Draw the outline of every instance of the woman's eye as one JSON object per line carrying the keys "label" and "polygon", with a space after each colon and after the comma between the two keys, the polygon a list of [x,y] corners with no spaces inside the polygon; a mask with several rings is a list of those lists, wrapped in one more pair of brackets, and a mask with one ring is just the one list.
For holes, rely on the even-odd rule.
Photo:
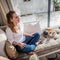
{"label": "woman's eye", "polygon": [[19,18],[19,16],[14,17],[17,18]]}
{"label": "woman's eye", "polygon": [[18,18],[17,16],[16,18]]}

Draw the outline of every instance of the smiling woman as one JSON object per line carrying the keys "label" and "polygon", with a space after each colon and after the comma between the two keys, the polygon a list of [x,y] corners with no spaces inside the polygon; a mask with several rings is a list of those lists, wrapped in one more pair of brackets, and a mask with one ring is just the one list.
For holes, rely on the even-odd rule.
{"label": "smiling woman", "polygon": [[19,17],[18,18],[18,14],[14,11],[10,11],[6,14],[7,20],[7,26],[6,33],[8,40],[11,44],[15,46],[16,50],[20,53],[22,53],[33,54],[34,51],[36,47],[40,42],[39,40],[40,36],[41,35],[37,32],[33,33],[35,32],[33,32],[30,34],[26,32],[24,32],[24,26]]}

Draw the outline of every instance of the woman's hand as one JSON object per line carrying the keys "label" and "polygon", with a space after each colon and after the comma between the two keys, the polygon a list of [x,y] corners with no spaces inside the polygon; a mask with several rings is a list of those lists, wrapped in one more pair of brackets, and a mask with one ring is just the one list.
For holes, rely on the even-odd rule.
{"label": "woman's hand", "polygon": [[29,34],[29,36],[34,37],[34,35],[33,34]]}
{"label": "woman's hand", "polygon": [[13,41],[12,45],[14,46],[18,45],[18,43],[14,41]]}
{"label": "woman's hand", "polygon": [[13,44],[14,46],[18,45],[22,48],[23,48],[27,45],[24,43],[18,43],[14,41]]}
{"label": "woman's hand", "polygon": [[23,48],[27,45],[25,43],[21,43],[18,45],[22,48]]}

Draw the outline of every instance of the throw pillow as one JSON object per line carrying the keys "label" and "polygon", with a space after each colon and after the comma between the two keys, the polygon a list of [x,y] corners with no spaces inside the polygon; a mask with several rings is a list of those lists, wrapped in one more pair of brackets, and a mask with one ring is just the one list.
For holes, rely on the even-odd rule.
{"label": "throw pillow", "polygon": [[33,22],[29,23],[25,23],[24,26],[24,32],[31,33],[35,33],[36,32],[41,33],[40,25],[39,22]]}
{"label": "throw pillow", "polygon": [[0,60],[11,60],[5,57],[1,56],[0,56]]}
{"label": "throw pillow", "polygon": [[5,47],[5,51],[7,55],[9,58],[13,58],[13,59],[17,58],[18,54],[14,46],[9,43],[11,42],[7,41],[6,42]]}

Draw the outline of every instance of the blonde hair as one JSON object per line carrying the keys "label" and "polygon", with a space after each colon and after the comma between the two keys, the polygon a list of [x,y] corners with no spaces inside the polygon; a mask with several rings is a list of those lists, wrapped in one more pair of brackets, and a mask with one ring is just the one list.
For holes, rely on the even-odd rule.
{"label": "blonde hair", "polygon": [[6,15],[7,19],[7,23],[8,27],[13,31],[11,32],[17,33],[16,30],[17,29],[14,29],[15,24],[14,26],[13,22],[11,22],[11,19],[13,19],[13,13],[14,15],[15,11],[9,11]]}

